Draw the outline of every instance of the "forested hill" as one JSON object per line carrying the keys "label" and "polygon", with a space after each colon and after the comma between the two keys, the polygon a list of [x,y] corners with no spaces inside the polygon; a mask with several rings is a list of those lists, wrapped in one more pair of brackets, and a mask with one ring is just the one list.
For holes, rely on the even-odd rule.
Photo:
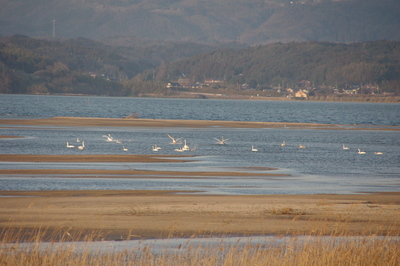
{"label": "forested hill", "polygon": [[162,79],[169,79],[176,80],[183,75],[192,78],[193,82],[202,81],[206,78],[222,79],[232,84],[241,84],[245,83],[266,86],[277,86],[285,83],[289,86],[294,86],[302,80],[307,80],[316,85],[330,85],[342,87],[348,87],[354,84],[378,84],[385,90],[400,93],[400,42],[390,41],[377,41],[371,42],[348,44],[323,43],[315,42],[291,43],[284,44],[280,43],[247,48],[239,50],[223,50],[199,55],[164,66],[160,67],[157,72],[157,78]]}
{"label": "forested hill", "polygon": [[395,0],[213,0],[59,0],[2,0],[0,11],[0,35],[22,34],[33,37],[51,37],[53,33],[53,20],[55,36],[63,38],[76,38],[80,37],[98,40],[112,36],[131,36],[156,40],[185,41],[206,43],[227,42],[236,42],[249,45],[297,41],[361,42],[385,39],[400,41],[400,1]]}
{"label": "forested hill", "polygon": [[[127,38],[127,46],[118,46],[108,45],[84,38],[70,39],[62,39],[56,38],[42,39],[32,38],[21,35],[0,37],[0,93],[79,93],[105,95],[124,95],[130,92],[124,92],[121,86],[121,82],[132,78],[147,69],[152,69],[162,62],[168,62],[192,56],[198,53],[215,50],[220,47],[188,43],[156,42]],[[107,42],[112,43],[112,39]]]}
{"label": "forested hill", "polygon": [[[35,39],[20,35],[0,38],[0,92],[7,93],[82,93],[93,94],[118,95],[121,86],[115,82],[134,76],[147,68],[155,67],[147,62],[133,59],[126,55],[121,54],[111,47],[86,39],[64,40],[60,41],[52,40]],[[103,78],[94,79],[98,76]]]}
{"label": "forested hill", "polygon": [[[318,42],[306,42],[278,43],[238,49],[223,49],[219,47],[203,46],[196,44],[182,43],[145,46],[141,45],[124,47],[107,45],[83,38],[54,40],[36,39],[18,35],[0,38],[0,93],[76,93],[99,95],[138,95],[142,93],[166,93],[165,86],[169,81],[175,81],[184,76],[189,78],[194,82],[201,82],[208,78],[220,79],[231,85],[246,83],[255,88],[274,86],[289,86],[294,87],[302,80],[310,81],[315,86],[327,85],[345,88],[355,84],[378,84],[382,91],[400,93],[400,42],[392,41],[380,41],[346,44]],[[176,60],[185,56],[189,58],[170,63],[161,58]]]}

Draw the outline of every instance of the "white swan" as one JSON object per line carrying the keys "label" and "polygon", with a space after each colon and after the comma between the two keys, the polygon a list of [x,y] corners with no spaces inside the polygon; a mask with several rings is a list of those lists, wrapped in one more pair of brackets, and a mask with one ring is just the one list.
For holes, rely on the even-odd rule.
{"label": "white swan", "polygon": [[77,147],[79,148],[77,149],[83,150],[85,148],[84,141],[82,141],[82,145]]}
{"label": "white swan", "polygon": [[298,147],[303,149],[307,147],[299,144],[299,146]]}
{"label": "white swan", "polygon": [[77,138],[77,141],[78,143],[81,142],[79,138]]}
{"label": "white swan", "polygon": [[227,143],[224,143],[230,139],[224,139],[223,135],[221,139],[213,138],[218,141],[217,142],[217,143],[223,145]]}
{"label": "white swan", "polygon": [[286,144],[284,140],[281,144],[281,146],[286,146]]}
{"label": "white swan", "polygon": [[346,150],[350,148],[348,147],[346,147],[343,143],[342,145],[342,149]]}
{"label": "white swan", "polygon": [[360,151],[362,150],[358,149],[358,154],[366,154],[366,152],[364,151]]}
{"label": "white swan", "polygon": [[259,150],[256,148],[255,149],[253,145],[251,151],[255,152]]}
{"label": "white swan", "polygon": [[128,150],[125,146],[121,146],[123,147],[123,151],[128,151]]}
{"label": "white swan", "polygon": [[109,134],[108,135],[104,135],[102,136],[107,138],[106,142],[107,141],[110,142],[114,141],[113,137]]}
{"label": "white swan", "polygon": [[172,136],[168,134],[166,135],[173,141],[169,144],[179,144],[179,142],[178,141],[183,138],[175,138]]}
{"label": "white swan", "polygon": [[186,143],[186,140],[184,140],[184,147],[183,145],[182,150],[186,151],[191,149],[190,148]]}
{"label": "white swan", "polygon": [[380,152],[374,152],[374,154],[378,155],[382,155],[384,153]]}
{"label": "white swan", "polygon": [[183,152],[184,151],[182,147],[180,148],[173,149],[176,151],[181,152]]}
{"label": "white swan", "polygon": [[156,144],[152,146],[152,150],[155,151],[159,151],[161,148],[162,150],[162,148],[158,146]]}
{"label": "white swan", "polygon": [[73,148],[76,146],[69,144],[69,142],[66,142],[66,147],[69,148]]}

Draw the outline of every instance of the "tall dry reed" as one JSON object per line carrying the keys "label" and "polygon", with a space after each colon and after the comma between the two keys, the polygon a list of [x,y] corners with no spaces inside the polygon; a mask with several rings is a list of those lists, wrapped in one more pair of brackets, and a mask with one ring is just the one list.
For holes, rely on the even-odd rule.
{"label": "tall dry reed", "polygon": [[[68,229],[60,229],[58,233],[60,237],[59,241],[52,243],[44,242],[47,228],[38,228],[30,232],[22,230],[6,229],[2,231],[2,235],[0,251],[0,265],[7,265],[158,265],[400,265],[400,232],[390,232],[390,236],[384,236],[377,234],[370,234],[366,236],[351,236],[346,233],[347,227],[331,227],[331,234],[322,233],[311,236],[293,237],[288,238],[283,241],[277,237],[275,241],[268,240],[255,243],[253,242],[239,241],[235,243],[205,244],[199,244],[191,243],[190,239],[183,245],[176,249],[167,249],[163,250],[151,245],[121,250],[114,250],[111,245],[107,250],[107,244],[113,242],[103,242],[105,249],[94,248],[99,232],[95,232],[83,242],[74,242],[74,236],[69,233]],[[17,238],[28,240],[29,243],[16,242]],[[64,246],[58,244],[64,241]],[[367,228],[366,233],[371,229]]]}

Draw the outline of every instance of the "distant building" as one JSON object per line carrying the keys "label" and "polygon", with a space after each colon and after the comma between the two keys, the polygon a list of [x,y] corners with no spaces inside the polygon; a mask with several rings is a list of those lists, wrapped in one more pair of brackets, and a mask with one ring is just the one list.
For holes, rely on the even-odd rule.
{"label": "distant building", "polygon": [[362,91],[362,93],[367,94],[379,94],[380,89],[378,85],[376,84],[366,84],[360,88]]}
{"label": "distant building", "polygon": [[192,83],[193,85],[193,80],[190,78],[179,78],[177,82],[183,87],[189,87]]}
{"label": "distant building", "polygon": [[182,88],[182,85],[179,83],[175,83],[169,82],[168,84],[167,82],[166,88]]}
{"label": "distant building", "polygon": [[204,83],[208,85],[219,84],[226,82],[222,79],[214,79],[208,78],[204,80]]}
{"label": "distant building", "polygon": [[304,99],[308,99],[308,95],[304,90],[300,90],[296,92],[294,96],[295,98]]}
{"label": "distant building", "polygon": [[343,89],[343,94],[350,94],[348,95],[353,94],[357,94],[359,89]]}

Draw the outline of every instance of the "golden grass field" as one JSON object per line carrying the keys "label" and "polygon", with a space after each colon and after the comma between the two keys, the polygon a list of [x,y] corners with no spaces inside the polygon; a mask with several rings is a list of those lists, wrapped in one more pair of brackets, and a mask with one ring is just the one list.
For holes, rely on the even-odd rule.
{"label": "golden grass field", "polygon": [[[201,195],[192,192],[180,193],[173,191],[108,191],[0,191],[0,228],[2,244],[0,244],[0,264],[5,265],[399,265],[400,209],[400,193],[364,193],[349,195],[320,194],[310,195],[251,195],[247,196]],[[20,242],[40,243],[44,241],[56,242],[61,241],[112,241],[157,238],[233,236],[263,236],[267,235],[286,236],[291,235],[329,236],[367,236],[374,241],[356,240],[337,245],[325,241],[298,245],[294,242],[288,246],[268,249],[250,245],[239,249],[217,250],[207,247],[193,247],[183,254],[154,254],[149,250],[93,253],[89,251],[81,253],[74,250],[41,250],[33,245],[28,251],[17,248]],[[193,121],[187,124],[182,121],[171,121],[107,119],[54,118],[56,119],[14,121],[24,125],[50,125],[143,126],[147,127],[156,126],[208,126],[208,123]],[[161,159],[150,155],[64,156],[30,155],[0,155],[0,161],[29,162],[72,162],[76,161],[109,162],[125,160],[150,163],[162,160],[182,160],[182,156],[178,159],[173,156],[165,156]],[[145,171],[149,178],[166,175],[183,178],[196,178],[200,173],[184,172]],[[1,170],[0,174],[49,174],[56,170],[12,170]],[[88,174],[95,170],[60,170],[56,174]],[[239,174],[243,176],[260,174],[230,172],[202,173],[207,176]],[[117,173],[130,178],[145,174],[141,171],[131,170]],[[324,128],[324,125],[303,125],[292,126]],[[106,172],[111,178],[117,171]],[[9,121],[0,121],[0,124],[14,124]],[[252,123],[247,126],[259,126],[259,123]],[[393,242],[388,236],[397,237]],[[237,126],[246,126],[238,121]],[[227,122],[231,128],[235,123]],[[278,124],[269,126],[284,126]]]}

